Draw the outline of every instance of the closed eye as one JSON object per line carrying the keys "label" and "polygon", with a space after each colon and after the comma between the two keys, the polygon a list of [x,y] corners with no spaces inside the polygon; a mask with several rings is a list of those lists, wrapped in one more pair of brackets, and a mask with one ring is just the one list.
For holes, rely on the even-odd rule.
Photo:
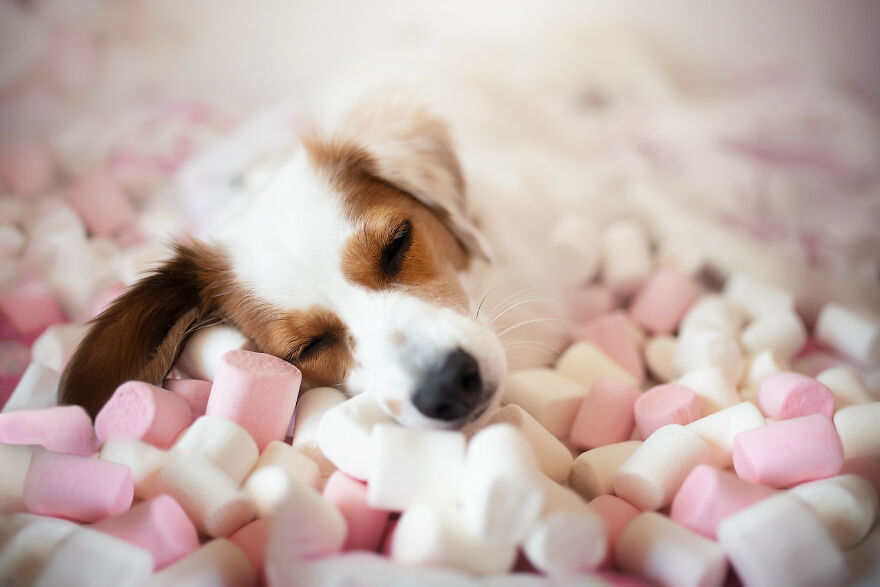
{"label": "closed eye", "polygon": [[401,268],[412,242],[412,223],[408,220],[400,224],[392,233],[389,240],[383,249],[379,259],[380,269],[385,276],[390,277],[394,277],[400,272]]}
{"label": "closed eye", "polygon": [[293,361],[304,360],[314,357],[336,344],[338,341],[336,337],[330,334],[313,337],[290,355],[289,360]]}

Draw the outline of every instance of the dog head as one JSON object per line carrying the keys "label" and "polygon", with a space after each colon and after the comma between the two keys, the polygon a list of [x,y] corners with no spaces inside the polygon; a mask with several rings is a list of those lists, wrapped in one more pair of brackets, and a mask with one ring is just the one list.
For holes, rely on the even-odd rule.
{"label": "dog head", "polygon": [[480,416],[492,403],[506,366],[503,348],[495,334],[476,319],[460,278],[476,257],[489,257],[481,235],[467,217],[462,174],[445,125],[420,108],[394,101],[359,106],[344,121],[339,132],[303,138],[303,148],[232,220],[203,241],[178,244],[172,258],[125,293],[97,319],[65,371],[60,390],[61,401],[83,405],[94,414],[121,382],[133,378],[159,383],[172,366],[189,332],[205,322],[221,320],[236,327],[250,340],[254,349],[280,357],[301,368],[305,386],[339,385],[352,394],[371,393],[386,412],[405,425],[456,428]]}

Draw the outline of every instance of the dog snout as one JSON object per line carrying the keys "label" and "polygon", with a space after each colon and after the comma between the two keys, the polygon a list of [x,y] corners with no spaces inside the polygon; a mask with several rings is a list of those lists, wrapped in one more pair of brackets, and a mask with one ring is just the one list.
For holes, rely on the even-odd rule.
{"label": "dog snout", "polygon": [[438,367],[425,374],[422,384],[413,396],[413,404],[425,417],[448,422],[462,419],[472,413],[482,400],[483,385],[478,362],[471,354],[459,348],[449,353]]}

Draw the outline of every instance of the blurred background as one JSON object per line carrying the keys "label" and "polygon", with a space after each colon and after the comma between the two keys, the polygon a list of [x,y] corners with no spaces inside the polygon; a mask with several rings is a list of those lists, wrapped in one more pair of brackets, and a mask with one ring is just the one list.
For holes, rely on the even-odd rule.
{"label": "blurred background", "polygon": [[475,0],[428,3],[396,1],[2,0],[0,13],[0,351],[3,389],[9,390],[28,362],[28,345],[49,323],[87,320],[162,255],[161,243],[181,232],[201,233],[227,201],[258,187],[296,146],[298,133],[313,128],[336,101],[345,102],[370,81],[442,80],[453,103],[469,93],[496,107],[481,112],[479,129],[491,151],[481,161],[498,175],[496,185],[534,185],[536,197],[557,189],[598,225],[621,216],[639,217],[658,237],[673,238],[703,255],[721,272],[741,270],[796,290],[808,320],[821,302],[832,298],[872,311],[880,311],[880,66],[880,3],[870,0],[803,0],[547,2]]}

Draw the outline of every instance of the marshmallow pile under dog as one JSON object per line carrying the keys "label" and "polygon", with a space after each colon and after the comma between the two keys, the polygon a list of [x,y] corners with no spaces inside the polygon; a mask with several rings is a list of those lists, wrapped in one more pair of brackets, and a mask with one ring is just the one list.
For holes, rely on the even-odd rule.
{"label": "marshmallow pile under dog", "polygon": [[[445,585],[506,584],[517,570],[517,584],[637,584],[721,586],[733,571],[745,586],[834,585],[847,581],[850,555],[875,538],[880,482],[880,402],[859,376],[859,368],[880,363],[880,323],[831,302],[821,310],[810,338],[790,293],[739,275],[728,278],[722,293],[705,293],[693,275],[698,266],[685,251],[664,250],[652,260],[645,235],[627,221],[606,229],[603,283],[584,288],[575,302],[582,321],[555,367],[511,372],[503,384],[502,405],[480,430],[465,432],[409,429],[399,426],[366,395],[347,398],[338,389],[316,388],[299,395],[299,370],[276,357],[238,350],[223,354],[214,381],[168,380],[165,390],[139,381],[121,385],[93,422],[80,406],[17,410],[53,393],[54,380],[33,363],[0,418],[0,575],[15,585],[235,585],[270,584]],[[76,342],[51,328],[35,346],[62,363]],[[613,291],[634,290],[628,309],[617,309]]]}

